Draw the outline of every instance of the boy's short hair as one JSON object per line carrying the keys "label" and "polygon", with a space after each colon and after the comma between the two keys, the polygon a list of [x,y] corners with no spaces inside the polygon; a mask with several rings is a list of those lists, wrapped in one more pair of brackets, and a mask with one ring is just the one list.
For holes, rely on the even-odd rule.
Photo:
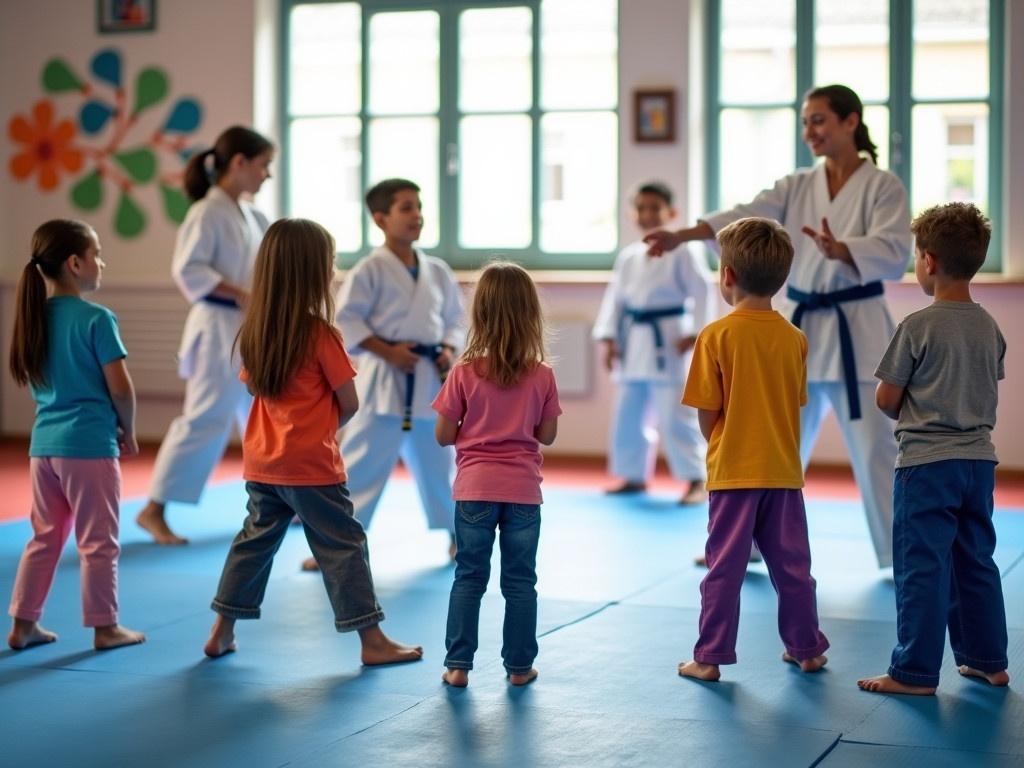
{"label": "boy's short hair", "polygon": [[736,276],[737,284],[743,291],[756,296],[773,296],[787,280],[794,255],[792,241],[787,231],[778,223],[769,219],[757,217],[746,217],[738,220],[723,228],[716,237],[721,247],[721,264],[732,268]]}
{"label": "boy's short hair", "polygon": [[633,198],[634,205],[637,198],[642,194],[647,194],[654,195],[661,198],[670,208],[673,204],[673,193],[670,187],[666,184],[660,181],[650,181],[639,185]]}
{"label": "boy's short hair", "polygon": [[911,224],[911,230],[916,238],[916,248],[931,253],[938,261],[944,274],[953,279],[969,280],[976,274],[984,262],[991,236],[991,226],[988,218],[972,203],[953,202],[929,208],[917,216]]}
{"label": "boy's short hair", "polygon": [[371,214],[378,213],[387,214],[390,210],[396,194],[401,191],[410,190],[418,193],[421,189],[418,185],[408,179],[400,178],[390,178],[379,182],[369,189],[365,196],[366,204]]}

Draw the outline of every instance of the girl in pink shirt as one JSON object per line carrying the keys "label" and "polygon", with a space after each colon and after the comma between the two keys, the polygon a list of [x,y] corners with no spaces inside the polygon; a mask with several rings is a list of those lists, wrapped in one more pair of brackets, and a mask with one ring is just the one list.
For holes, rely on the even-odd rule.
{"label": "girl in pink shirt", "polygon": [[457,473],[452,493],[456,502],[455,531],[457,550],[455,579],[450,596],[443,681],[456,687],[466,687],[477,647],[480,603],[490,577],[490,562],[496,531],[500,531],[501,563],[501,590],[506,602],[502,655],[508,678],[513,685],[526,685],[538,676],[533,664],[538,650],[536,635],[537,601],[535,567],[540,525],[541,484],[539,444],[553,444],[560,409],[553,371],[544,361],[544,324],[537,291],[526,270],[513,263],[495,262],[485,268],[475,289],[467,347],[432,405],[438,413],[436,436],[442,446],[455,444]]}

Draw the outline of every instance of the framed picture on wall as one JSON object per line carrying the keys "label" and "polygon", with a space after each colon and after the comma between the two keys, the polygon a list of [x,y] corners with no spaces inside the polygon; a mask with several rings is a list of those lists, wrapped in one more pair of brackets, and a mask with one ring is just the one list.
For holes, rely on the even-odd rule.
{"label": "framed picture on wall", "polygon": [[675,91],[671,89],[661,89],[659,90],[634,90],[634,141],[638,143],[675,142]]}
{"label": "framed picture on wall", "polygon": [[100,34],[153,31],[156,27],[156,0],[97,0],[97,27]]}

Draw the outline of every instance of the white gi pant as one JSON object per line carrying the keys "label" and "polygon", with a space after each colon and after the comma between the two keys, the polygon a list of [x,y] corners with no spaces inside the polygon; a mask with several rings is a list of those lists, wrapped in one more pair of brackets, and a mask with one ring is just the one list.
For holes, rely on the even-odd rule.
{"label": "white gi pant", "polygon": [[859,383],[860,402],[862,417],[851,422],[845,386],[842,382],[818,382],[808,381],[808,402],[801,412],[801,458],[805,471],[822,423],[830,408],[834,410],[847,448],[855,478],[863,501],[867,522],[879,567],[892,566],[893,481],[897,450],[893,422],[875,406],[875,383]]}

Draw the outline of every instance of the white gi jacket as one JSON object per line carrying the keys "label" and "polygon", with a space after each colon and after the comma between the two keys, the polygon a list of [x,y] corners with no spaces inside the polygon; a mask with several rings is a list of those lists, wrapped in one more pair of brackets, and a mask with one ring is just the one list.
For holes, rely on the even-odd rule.
{"label": "white gi jacket", "polygon": [[[358,262],[345,276],[336,300],[336,323],[358,371],[356,382],[361,412],[401,416],[404,411],[406,375],[376,355],[361,349],[361,343],[372,335],[393,342],[413,342],[432,345],[445,343],[460,352],[465,342],[465,310],[462,292],[450,267],[441,259],[429,256],[417,249],[419,272],[415,280],[400,259],[386,247],[377,247]],[[431,359],[421,357],[416,368],[412,418],[436,418],[431,405],[441,386],[438,370]]]}

